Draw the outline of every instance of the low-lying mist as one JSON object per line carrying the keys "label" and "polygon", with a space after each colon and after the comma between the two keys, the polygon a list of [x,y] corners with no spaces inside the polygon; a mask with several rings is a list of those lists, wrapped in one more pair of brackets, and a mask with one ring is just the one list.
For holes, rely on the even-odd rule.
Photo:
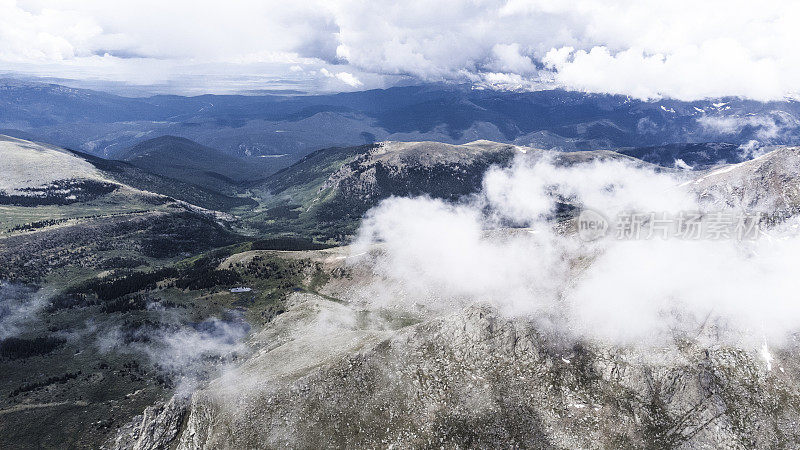
{"label": "low-lying mist", "polygon": [[0,281],[0,340],[17,335],[24,330],[26,324],[35,317],[38,312],[46,306],[46,295],[39,292],[37,287],[21,284],[9,283],[4,281]]}
{"label": "low-lying mist", "polygon": [[661,344],[677,336],[758,345],[766,340],[778,343],[800,327],[800,276],[800,242],[794,222],[758,232],[757,239],[717,238],[682,239],[678,238],[616,239],[614,235],[591,241],[583,240],[574,232],[575,220],[555,226],[559,205],[567,204],[595,211],[610,219],[628,211],[677,214],[683,211],[742,214],[741,208],[720,209],[719,203],[702,202],[684,174],[659,171],[652,167],[619,160],[597,161],[566,166],[555,164],[552,159],[520,156],[510,168],[493,168],[485,174],[482,193],[457,204],[424,197],[387,199],[367,214],[360,229],[351,260],[370,264],[377,281],[351,294],[353,299],[379,305],[446,313],[474,302],[489,302],[507,315],[531,317],[543,328],[575,338],[618,344]]}
{"label": "low-lying mist", "polygon": [[232,362],[238,357],[249,352],[243,340],[251,328],[237,311],[231,311],[225,319],[213,317],[196,323],[163,323],[155,325],[143,325],[133,328],[114,326],[97,331],[96,345],[102,352],[117,352],[143,355],[168,379],[175,384],[178,393],[185,394],[193,391],[197,382],[218,374],[219,369]]}

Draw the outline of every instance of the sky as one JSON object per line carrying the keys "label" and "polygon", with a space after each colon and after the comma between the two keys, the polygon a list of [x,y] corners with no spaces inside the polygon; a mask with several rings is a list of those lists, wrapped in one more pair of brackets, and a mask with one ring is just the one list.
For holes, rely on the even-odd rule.
{"label": "sky", "polygon": [[429,1],[347,0],[306,1],[208,0],[0,0],[0,73],[73,80],[86,84],[144,86],[177,93],[238,92],[266,89],[290,89],[311,92],[337,92],[432,82],[468,83],[481,88],[528,90],[556,87],[589,92],[620,94],[643,99],[670,97],[682,100],[735,96],[761,100],[776,100],[800,95],[800,54],[794,47],[800,40],[800,1],[662,0],[445,0]]}

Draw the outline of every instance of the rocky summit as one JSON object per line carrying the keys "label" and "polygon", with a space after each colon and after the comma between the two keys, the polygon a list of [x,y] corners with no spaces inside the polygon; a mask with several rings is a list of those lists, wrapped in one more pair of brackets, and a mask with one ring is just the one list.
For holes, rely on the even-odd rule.
{"label": "rocky summit", "polygon": [[[395,330],[380,330],[330,323],[330,317],[343,315],[342,306],[314,296],[296,295],[292,308],[275,322],[276,328],[288,328],[279,336],[255,336],[254,356],[187,398],[175,397],[159,407],[146,410],[115,442],[114,448],[145,448],[358,447],[410,447],[479,448],[504,446],[537,448],[762,448],[799,442],[800,435],[797,425],[800,400],[797,381],[799,366],[791,360],[791,352],[776,352],[776,359],[767,361],[757,352],[725,346],[705,346],[688,338],[657,349],[620,348],[586,342],[574,343],[542,334],[529,320],[507,318],[489,306],[475,305],[462,311]],[[320,321],[328,320],[326,333],[320,334]]]}

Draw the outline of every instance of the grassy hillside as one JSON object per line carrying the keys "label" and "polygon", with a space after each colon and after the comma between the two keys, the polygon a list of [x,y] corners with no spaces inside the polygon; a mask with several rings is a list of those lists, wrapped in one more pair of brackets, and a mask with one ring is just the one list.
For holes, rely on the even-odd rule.
{"label": "grassy hillside", "polygon": [[138,189],[121,182],[88,161],[60,148],[7,137],[0,136],[0,184],[0,235],[34,230],[67,222],[86,221],[101,217],[169,211],[175,206],[173,200],[162,195]]}
{"label": "grassy hillside", "polygon": [[[115,257],[98,260],[83,276],[74,276],[82,258],[77,253],[68,265],[57,269],[41,284],[0,284],[0,296],[6,304],[30,308],[27,316],[11,334],[0,334],[0,440],[5,448],[100,448],[120,428],[150,405],[168,398],[177,390],[219,375],[219,366],[236,362],[250,351],[241,341],[252,327],[260,327],[284,311],[287,294],[309,288],[321,269],[311,261],[297,258],[285,259],[266,251],[246,262],[219,267],[227,257],[250,249],[249,244],[241,243],[171,260],[149,258],[126,250]],[[132,236],[116,236],[111,241],[132,243]],[[246,286],[251,290],[236,294],[229,289],[236,286]],[[211,243],[212,247],[226,244],[222,240]],[[154,230],[141,230],[142,238]],[[7,322],[0,313],[0,326]],[[81,244],[72,240],[73,250]],[[83,256],[94,255],[94,248]]]}
{"label": "grassy hillside", "polygon": [[196,205],[204,208],[222,211],[227,211],[239,207],[252,207],[258,204],[253,200],[248,198],[225,195],[215,191],[175,179],[162,176],[149,172],[125,161],[108,160],[77,151],[69,150],[74,154],[82,158],[100,170],[110,178],[121,183],[140,189],[164,195]]}
{"label": "grassy hillside", "polygon": [[[167,193],[208,206],[236,207],[246,202],[146,172],[127,163],[91,158],[61,149],[11,138],[0,138],[0,171],[3,175],[0,197],[0,413],[0,440],[2,448],[98,448],[121,424],[173,391],[182,380],[208,378],[217,364],[234,357],[241,347],[234,344],[250,328],[234,311],[236,298],[226,290],[227,284],[243,282],[243,276],[215,269],[220,256],[207,252],[225,247],[232,251],[244,242],[218,216],[173,200]],[[183,355],[171,354],[172,340],[188,338],[213,343],[218,329],[235,332],[227,335],[234,343],[222,342],[211,350],[189,355],[188,366]],[[224,301],[203,299],[220,290],[229,294]],[[154,357],[165,350],[166,358]]]}
{"label": "grassy hillside", "polygon": [[241,182],[263,178],[273,171],[274,162],[268,158],[250,158],[245,160],[202,145],[188,139],[172,136],[163,136],[145,141],[114,155],[114,159],[125,161],[146,171],[218,192],[231,194]]}

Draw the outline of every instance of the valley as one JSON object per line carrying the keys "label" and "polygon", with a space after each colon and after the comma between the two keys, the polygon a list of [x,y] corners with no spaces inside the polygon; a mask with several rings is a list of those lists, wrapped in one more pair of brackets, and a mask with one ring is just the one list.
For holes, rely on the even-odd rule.
{"label": "valley", "polygon": [[800,448],[800,56],[800,6],[790,1],[464,1],[128,1],[0,0],[0,450],[65,449],[142,450],[345,449],[747,450]]}
{"label": "valley", "polygon": [[793,2],[651,1],[262,1],[0,0],[0,450],[65,449],[142,450],[345,449],[747,450],[800,448],[800,56],[800,7]]}
{"label": "valley", "polygon": [[[718,344],[677,332],[671,343],[660,343],[656,361],[636,346],[614,346],[562,331],[554,334],[525,314],[510,314],[490,298],[506,290],[462,303],[464,294],[445,295],[419,287],[433,271],[400,281],[381,259],[401,255],[388,235],[364,246],[364,234],[390,203],[416,198],[433,205],[472,205],[489,218],[503,213],[504,204],[479,199],[492,191],[488,174],[520,166],[551,167],[557,172],[612,165],[679,180],[691,195],[717,205],[757,207],[774,215],[773,227],[792,220],[797,211],[797,148],[782,148],[750,161],[690,172],[667,161],[645,161],[611,151],[555,152],[481,140],[460,146],[430,142],[392,142],[318,150],[270,176],[234,179],[226,169],[210,151],[170,137],[156,142],[155,152],[186,152],[180,169],[137,162],[138,155],[117,161],[7,137],[2,138],[4,177],[0,221],[0,294],[0,384],[0,440],[6,448],[53,447],[164,448],[283,446],[455,446],[494,446],[510,442],[523,446],[583,447],[592,444],[639,447],[650,441],[668,446],[729,440],[756,445],[770,439],[797,440],[793,427],[765,435],[763,430],[795,419],[797,367],[788,356],[796,344],[789,341],[773,351],[781,372],[765,372],[757,351]],[[574,194],[549,192],[545,223],[558,236],[574,236],[576,214],[582,204]],[[480,248],[522,239],[538,229],[508,217],[481,231]],[[569,256],[577,280],[593,255],[581,253]],[[403,239],[410,247],[438,232],[436,226]],[[422,218],[430,215],[424,202],[415,208]]]}

